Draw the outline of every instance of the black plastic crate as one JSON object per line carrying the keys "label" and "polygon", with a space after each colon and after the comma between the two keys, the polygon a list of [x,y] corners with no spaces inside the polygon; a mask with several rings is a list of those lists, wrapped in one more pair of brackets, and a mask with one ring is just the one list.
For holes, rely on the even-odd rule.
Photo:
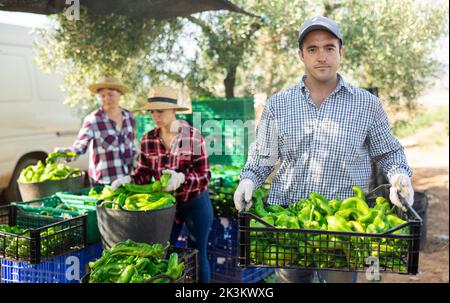
{"label": "black plastic crate", "polygon": [[[32,200],[24,202],[14,202],[10,204],[15,205],[27,213],[39,216],[46,217],[60,218],[67,219],[86,214],[87,216],[87,244],[92,244],[100,241],[100,234],[97,221],[96,209],[95,205],[85,204],[82,200],[78,201],[70,198],[70,195],[61,195],[57,194],[35,200]],[[69,207],[74,207],[74,210],[58,209],[56,205],[63,204]],[[75,198],[79,196],[71,196]]]}
{"label": "black plastic crate", "polygon": [[207,255],[211,271],[211,283],[257,283],[274,272],[273,268],[245,268],[237,267],[237,254],[232,255],[225,251],[221,250],[208,249]]}
{"label": "black plastic crate", "polygon": [[27,229],[23,234],[16,234],[0,231],[0,258],[8,259],[13,261],[28,262],[31,264],[38,264],[50,258],[73,251],[78,250],[85,247],[87,235],[86,230],[86,215],[84,215],[69,219],[61,219],[37,215],[29,214],[14,205],[0,206],[0,224],[2,224]]}
{"label": "black plastic crate", "polygon": [[185,278],[183,283],[197,283],[199,275],[198,270],[199,270],[198,265],[198,250],[190,248],[180,247],[171,246],[168,251],[168,254],[175,252],[179,255],[179,262],[184,260],[184,268],[185,266],[184,273]]}
{"label": "black plastic crate", "polygon": [[[385,272],[417,274],[418,270],[420,241],[422,221],[414,209],[408,206],[406,214],[396,209],[397,215],[408,222],[380,234],[298,229],[288,229],[274,227],[253,214],[245,212],[239,214],[238,256],[238,264],[242,267],[268,267],[300,269],[351,271],[366,271],[368,267],[377,268]],[[389,200],[389,185],[383,185],[366,195],[366,200],[369,206],[374,206],[376,197],[381,196]],[[250,227],[251,218],[265,225],[267,227]],[[409,230],[408,234],[395,234],[400,230]]]}
{"label": "black plastic crate", "polygon": [[238,224],[237,219],[233,218],[221,217],[214,217],[213,220],[208,239],[208,249],[219,250],[230,255],[237,256],[238,237]]}

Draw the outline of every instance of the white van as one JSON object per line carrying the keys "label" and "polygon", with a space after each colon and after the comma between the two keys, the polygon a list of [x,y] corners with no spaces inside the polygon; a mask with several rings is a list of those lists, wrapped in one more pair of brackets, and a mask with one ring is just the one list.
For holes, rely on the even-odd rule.
{"label": "white van", "polygon": [[[60,89],[62,77],[58,75],[43,73],[34,63],[33,38],[30,34],[31,28],[8,24],[0,23],[0,192],[3,191],[4,197],[0,198],[0,205],[6,201],[21,201],[16,181],[22,169],[27,166],[45,158],[56,147],[66,147],[71,145],[75,140],[82,121],[67,105],[63,104],[64,97]],[[85,155],[69,165],[87,170],[88,164],[87,156]]]}

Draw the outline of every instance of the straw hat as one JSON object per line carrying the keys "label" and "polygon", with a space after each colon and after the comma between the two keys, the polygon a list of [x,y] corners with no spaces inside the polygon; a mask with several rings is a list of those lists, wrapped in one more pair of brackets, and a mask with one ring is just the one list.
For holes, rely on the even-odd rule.
{"label": "straw hat", "polygon": [[104,77],[97,82],[92,84],[88,86],[88,89],[94,94],[96,94],[99,89],[106,88],[118,90],[122,94],[126,93],[128,89],[125,85],[116,78],[110,77]]}
{"label": "straw hat", "polygon": [[177,90],[169,86],[154,86],[149,90],[148,97],[147,101],[142,110],[156,110],[175,109],[178,111],[186,111],[190,108],[182,107],[177,104],[178,96]]}

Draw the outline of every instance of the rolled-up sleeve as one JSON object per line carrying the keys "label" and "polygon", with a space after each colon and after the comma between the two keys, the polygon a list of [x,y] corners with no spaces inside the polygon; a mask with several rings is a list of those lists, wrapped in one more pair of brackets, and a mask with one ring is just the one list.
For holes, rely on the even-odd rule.
{"label": "rolled-up sleeve", "polygon": [[278,131],[275,118],[270,106],[270,100],[269,100],[263,111],[261,118],[256,131],[256,140],[250,145],[247,162],[242,171],[240,177],[241,180],[246,179],[252,180],[257,188],[263,184],[272,171],[279,156],[279,148],[278,144],[279,140]]}
{"label": "rolled-up sleeve", "polygon": [[379,98],[374,104],[373,111],[374,119],[368,133],[368,144],[370,157],[379,163],[387,177],[389,180],[394,174],[402,173],[412,177],[412,171],[408,164],[403,148],[397,138],[392,133],[387,115],[383,108]]}
{"label": "rolled-up sleeve", "polygon": [[81,129],[79,131],[77,139],[75,141],[72,146],[67,149],[69,150],[77,154],[78,155],[80,155],[85,154],[90,142],[93,138],[94,137],[93,130],[93,122],[92,122],[90,117],[86,117],[83,122]]}

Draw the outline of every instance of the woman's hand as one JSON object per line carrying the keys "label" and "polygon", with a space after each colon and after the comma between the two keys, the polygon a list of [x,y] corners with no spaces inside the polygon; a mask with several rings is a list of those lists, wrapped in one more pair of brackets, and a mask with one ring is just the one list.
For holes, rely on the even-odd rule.
{"label": "woman's hand", "polygon": [[118,188],[125,184],[130,183],[131,183],[131,177],[129,176],[126,176],[119,178],[112,182],[111,186],[111,190],[114,191]]}
{"label": "woman's hand", "polygon": [[163,190],[167,192],[171,192],[174,191],[180,187],[185,181],[185,175],[182,173],[177,172],[172,170],[164,170],[162,171],[163,175],[165,173],[171,174],[171,176],[168,185]]}

